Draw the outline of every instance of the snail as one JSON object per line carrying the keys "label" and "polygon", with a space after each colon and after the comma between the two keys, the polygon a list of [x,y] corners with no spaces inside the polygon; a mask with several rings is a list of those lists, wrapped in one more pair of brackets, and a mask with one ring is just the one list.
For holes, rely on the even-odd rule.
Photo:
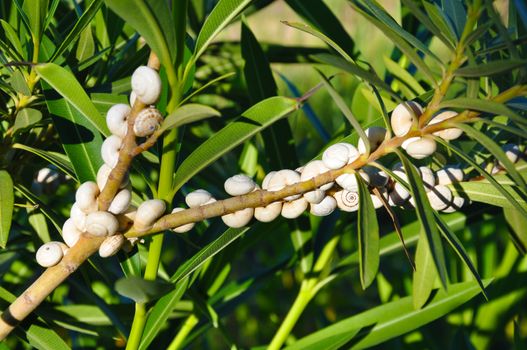
{"label": "snail", "polygon": [[122,145],[122,139],[118,136],[112,135],[106,138],[101,147],[101,155],[104,162],[106,164],[113,169],[117,165],[119,157],[119,151]]}
{"label": "snail", "polygon": [[457,182],[463,181],[464,175],[463,170],[458,167],[454,166],[446,166],[436,172],[437,182],[438,185],[446,185]]}
{"label": "snail", "polygon": [[[368,139],[370,146],[370,152],[375,151],[383,142],[386,136],[386,128],[374,126],[369,128],[364,131]],[[362,154],[366,152],[366,148],[363,139],[359,137],[357,148],[358,152]]]}
{"label": "snail", "polygon": [[129,105],[123,104],[116,104],[111,107],[107,112],[106,117],[106,121],[108,128],[112,134],[122,138],[124,138],[127,132],[127,124],[126,119],[130,113],[131,109]]}
{"label": "snail", "polygon": [[[384,206],[383,202],[375,193],[371,193],[370,195],[371,197],[372,203],[375,209],[378,209]],[[379,190],[380,194],[387,200],[388,200],[388,194],[386,189],[384,188],[383,188]]]}
{"label": "snail", "polygon": [[[521,157],[521,152],[518,145],[509,143],[505,144],[502,148],[505,153],[507,157],[513,164],[517,162],[518,162],[520,155]],[[503,165],[500,160],[499,164],[503,167]]]}
{"label": "snail", "polygon": [[[298,183],[300,180],[300,174],[293,170],[287,169],[277,171],[269,180],[267,190],[270,191],[278,191],[284,188],[284,187],[292,185]],[[287,201],[291,201],[300,198],[302,194],[295,194],[297,195],[286,196],[283,200]]]}
{"label": "snail", "polygon": [[273,202],[264,207],[259,207],[255,208],[254,215],[255,219],[261,222],[270,222],[274,220],[281,214],[282,206],[282,202]]}
{"label": "snail", "polygon": [[447,208],[452,202],[453,197],[452,193],[449,188],[443,185],[439,185],[434,187],[431,191],[427,192],[427,194],[431,207],[436,210],[443,210]]}
{"label": "snail", "polygon": [[262,189],[267,190],[268,188],[269,182],[272,177],[273,177],[275,173],[276,175],[276,171],[272,171],[267,174],[266,175],[262,181]]}
{"label": "snail", "polygon": [[64,255],[64,251],[68,248],[61,242],[52,241],[42,245],[36,252],[36,260],[38,264],[44,267],[50,267],[58,264],[62,259]]}
{"label": "snail", "polygon": [[[184,233],[189,231],[194,227],[195,223],[189,223],[184,225],[182,225],[171,229],[175,232],[178,233]],[[174,208],[171,213],[174,213],[179,212],[185,210],[184,208]]]}
{"label": "snail", "polygon": [[444,209],[441,210],[442,212],[447,213],[451,213],[456,211],[460,209],[464,205],[465,201],[465,200],[463,197],[455,196],[452,199],[452,201],[449,206]]}
{"label": "snail", "polygon": [[[394,185],[392,190],[389,195],[389,204],[392,206],[402,206],[409,201],[410,197],[410,192],[402,185],[396,181]],[[398,164],[393,168],[393,173],[404,181],[409,182],[407,176],[403,169],[403,167]]]}
{"label": "snail", "polygon": [[337,205],[336,199],[331,196],[326,196],[320,203],[316,204],[310,204],[310,211],[313,215],[320,216],[326,216],[332,213],[335,209]]}
{"label": "snail", "polygon": [[[317,176],[330,170],[326,167],[322,161],[318,160],[314,160],[306,164],[301,171],[300,180],[302,182],[309,180]],[[333,182],[320,186],[319,188],[312,191],[308,192],[303,195],[308,202],[316,204],[321,202],[325,196],[325,191],[332,187],[335,184]]]}
{"label": "snail", "polygon": [[155,103],[158,99],[160,95],[161,91],[162,84],[158,72],[154,69],[147,66],[140,66],[133,72],[131,80],[131,84],[133,92],[140,101],[146,105],[150,105]]}
{"label": "snail", "polygon": [[417,118],[423,113],[423,108],[416,102],[412,101],[409,101],[398,104],[394,109],[391,114],[390,123],[395,136],[402,136],[408,133],[414,123],[417,122]]}
{"label": "snail", "polygon": [[249,223],[253,216],[254,212],[254,208],[247,208],[228,214],[222,216],[221,218],[227,226],[235,228],[239,228],[245,226]]}
{"label": "snail", "polygon": [[[96,180],[98,188],[102,190],[105,186],[108,179],[113,168],[106,164],[103,164],[99,169],[96,176]],[[129,176],[127,172],[120,186],[120,188],[124,188],[125,187],[129,184]]]}
{"label": "snail", "polygon": [[333,197],[335,198],[338,208],[343,211],[349,212],[353,212],[358,210],[359,206],[359,193],[346,190],[341,190],[334,193]]}
{"label": "snail", "polygon": [[232,196],[236,196],[248,194],[256,188],[256,183],[249,177],[243,174],[239,174],[231,177],[226,180],[224,184],[225,191]]}
{"label": "snail", "polygon": [[99,194],[99,188],[95,182],[91,181],[88,181],[84,183],[77,189],[75,198],[78,208],[84,212],[89,213],[93,212],[97,210],[97,197]]}
{"label": "snail", "polygon": [[114,235],[117,231],[119,227],[119,223],[116,217],[110,213],[105,211],[96,211],[88,215],[86,219],[86,229],[87,233],[96,236],[110,236]]}
{"label": "snail", "polygon": [[307,209],[309,202],[303,197],[301,197],[297,199],[292,201],[283,203],[282,209],[281,210],[281,214],[284,218],[293,219],[298,217]]}
{"label": "snail", "polygon": [[109,212],[115,215],[121,214],[127,210],[131,202],[132,195],[130,190],[125,188],[125,189],[120,190],[115,196],[110,205],[108,209]]}
{"label": "snail", "polygon": [[348,143],[336,143],[327,148],[324,152],[322,156],[322,160],[325,166],[330,169],[337,169],[341,168],[347,164],[351,163],[358,158],[360,154],[356,148],[352,145]]}
{"label": "snail", "polygon": [[100,246],[98,251],[99,255],[103,258],[109,257],[115,255],[121,248],[125,244],[126,238],[121,234],[115,234],[117,235],[110,236],[105,239]]}
{"label": "snail", "polygon": [[405,149],[408,155],[416,159],[422,159],[431,155],[435,152],[437,147],[436,142],[433,138],[428,136],[424,136],[407,144]]}
{"label": "snail", "polygon": [[136,136],[141,137],[145,137],[149,136],[155,132],[160,126],[163,121],[162,114],[155,108],[151,107],[143,109],[137,116],[134,123],[133,130]]}
{"label": "snail", "polygon": [[137,212],[135,216],[134,227],[139,231],[146,231],[151,228],[156,220],[163,215],[166,209],[166,205],[164,201],[159,199],[152,199],[144,202],[138,207]]}
{"label": "snail", "polygon": [[78,204],[74,203],[71,208],[70,213],[70,215],[71,221],[80,232],[84,232],[86,225],[86,220],[87,214],[79,208]]}
{"label": "snail", "polygon": [[389,176],[383,171],[375,167],[371,166],[365,166],[361,168],[368,177],[367,178],[370,185],[374,187],[384,187],[388,184],[389,178]]}
{"label": "snail", "polygon": [[[449,128],[447,129],[441,130],[433,133],[433,135],[438,136],[446,140],[453,140],[459,138],[462,134],[462,130],[458,128]],[[432,125],[449,119],[458,115],[458,113],[454,111],[443,111],[435,116],[430,120],[429,125]]]}
{"label": "snail", "polygon": [[132,227],[137,213],[137,207],[130,205],[126,211],[118,215],[116,215],[119,225],[118,231],[123,232],[127,230],[131,227]]}
{"label": "snail", "polygon": [[192,192],[191,192],[186,195],[185,200],[186,204],[191,208],[199,207],[199,206],[212,203],[216,201],[209,192],[203,189],[198,189]]}
{"label": "snail", "polygon": [[436,178],[433,171],[428,167],[424,166],[420,166],[419,168],[419,172],[426,191],[428,192],[429,191],[435,186],[436,182]]}
{"label": "snail", "polygon": [[75,225],[74,220],[73,218],[68,218],[65,222],[62,228],[62,238],[67,246],[70,247],[74,246],[80,238],[82,234],[83,230],[81,230]]}
{"label": "snail", "polygon": [[[354,173],[345,173],[337,177],[336,180],[337,184],[343,188],[349,191],[356,192],[358,192],[358,186],[357,179],[355,175],[355,171]],[[367,183],[370,181],[369,176],[366,172],[362,171],[358,171],[359,174],[363,180]]]}

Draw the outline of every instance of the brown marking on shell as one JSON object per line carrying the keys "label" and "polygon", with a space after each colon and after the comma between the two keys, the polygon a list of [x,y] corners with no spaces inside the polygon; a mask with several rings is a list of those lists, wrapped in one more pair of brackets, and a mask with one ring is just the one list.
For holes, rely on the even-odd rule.
{"label": "brown marking on shell", "polygon": [[136,136],[140,137],[144,137],[149,136],[155,132],[160,126],[163,120],[160,112],[156,108],[150,107],[142,110],[137,116],[134,125],[133,129]]}

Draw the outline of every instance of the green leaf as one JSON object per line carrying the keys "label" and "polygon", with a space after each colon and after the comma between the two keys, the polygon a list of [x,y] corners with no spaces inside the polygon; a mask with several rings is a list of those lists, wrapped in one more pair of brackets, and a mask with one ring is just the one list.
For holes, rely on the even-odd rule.
{"label": "green leaf", "polygon": [[482,293],[488,301],[488,298],[483,283],[477,271],[468,254],[460,241],[440,215],[435,211],[435,216],[436,222],[443,236],[458,255],[463,262],[471,272],[481,289]]}
{"label": "green leaf", "polygon": [[120,294],[135,301],[137,303],[145,303],[157,299],[171,291],[175,287],[171,284],[163,281],[150,281],[137,276],[129,276],[131,277],[120,278],[115,284],[115,290]]}
{"label": "green leaf", "polygon": [[345,60],[345,62],[353,62],[353,59],[349,56],[347,52],[331,39],[324,34],[306,24],[293,22],[283,21],[284,24],[312,35],[322,40],[340,54]]}
{"label": "green leaf", "polygon": [[[91,37],[91,29],[88,27],[99,10],[103,4],[103,0],[93,0],[87,8],[79,19],[75,21],[75,24],[71,30],[60,44],[53,53],[53,54],[49,60],[49,62],[53,62],[58,58],[85,32],[87,32],[83,35],[88,35],[87,31]],[[92,39],[91,39],[93,44],[93,37]]]}
{"label": "green leaf", "polygon": [[49,325],[45,325],[41,324],[33,323],[26,332],[26,335],[30,345],[35,348],[41,350],[69,350],[71,349],[57,333],[51,329]]}
{"label": "green leaf", "polygon": [[209,106],[197,104],[187,104],[177,108],[174,112],[170,113],[164,120],[158,132],[161,133],[167,130],[181,126],[186,124],[205,119],[211,117],[221,117],[221,113]]}
{"label": "green leaf", "polygon": [[426,92],[421,86],[411,73],[406,70],[387,56],[383,56],[383,60],[385,64],[388,71],[396,77],[397,77],[399,81],[407,86],[412,90],[414,94],[418,95],[422,95]]}
{"label": "green leaf", "polygon": [[387,84],[374,73],[364,69],[360,67],[356,64],[349,62],[339,57],[333,55],[327,54],[317,54],[317,55],[310,56],[316,61],[336,67],[365,80],[372,85],[376,86],[384,90],[392,97],[399,102],[403,102],[397,93],[393,91],[389,85]]}
{"label": "green leaf", "polygon": [[26,78],[23,73],[19,70],[15,70],[12,74],[9,80],[10,86],[16,91],[26,96],[31,96],[31,92],[27,84]]}
{"label": "green leaf", "polygon": [[379,267],[379,227],[375,209],[369,192],[367,186],[361,176],[357,173],[354,173],[358,183],[359,197],[358,222],[358,245],[360,260],[360,276],[362,288],[365,289],[374,281]]}
{"label": "green leaf", "polygon": [[28,24],[34,39],[37,42],[39,42],[41,37],[45,16],[47,12],[48,0],[25,0],[23,4],[23,8],[25,13],[27,14]]}
{"label": "green leaf", "polygon": [[74,179],[76,179],[76,177],[73,169],[71,163],[66,155],[60,153],[38,149],[25,145],[17,143],[12,144],[12,148],[16,149],[20,149],[25,151],[30,152],[42,158],[48,162],[54,165],[66,174],[70,176]]}
{"label": "green leaf", "polygon": [[175,25],[173,22],[170,9],[165,1],[149,0],[105,0],[106,5],[114,12],[121,17],[141,35],[152,49],[157,55],[160,61],[165,68],[173,67],[173,63],[175,58],[175,46],[176,40]]}
{"label": "green leaf", "polygon": [[412,287],[412,295],[413,305],[415,309],[419,309],[423,307],[427,301],[434,287],[434,283],[437,276],[437,270],[434,263],[434,257],[429,246],[425,230],[422,228],[416,250],[415,265],[416,268],[413,274]]}
{"label": "green leaf", "polygon": [[[475,297],[479,292],[479,288],[476,282],[466,282],[450,285],[449,291],[439,290],[427,307],[417,310],[413,308],[411,296],[387,303],[343,320],[317,331],[297,341],[292,345],[285,348],[285,350],[298,350],[337,349],[346,344],[346,348],[359,349],[367,348],[404,334],[408,332],[419,328],[449,313],[456,308]],[[483,284],[487,285],[491,282],[486,280]],[[349,343],[356,337],[356,342]]]}
{"label": "green leaf", "polygon": [[518,124],[527,125],[527,119],[519,115],[505,105],[497,102],[472,98],[458,98],[450,100],[445,100],[440,103],[439,108],[460,108],[479,111],[485,112],[487,113],[506,116]]}
{"label": "green leaf", "polygon": [[18,112],[16,116],[15,122],[13,126],[13,131],[21,130],[29,127],[38,122],[42,119],[42,113],[38,110],[31,108],[24,108]]}
{"label": "green leaf", "polygon": [[504,208],[503,210],[504,216],[507,222],[512,230],[514,235],[514,239],[521,247],[524,254],[527,250],[527,229],[526,231],[527,223],[527,218],[521,215],[517,210],[510,208]]}
{"label": "green leaf", "polygon": [[340,110],[344,115],[349,122],[362,140],[365,146],[366,154],[369,154],[370,148],[370,143],[368,137],[359,122],[355,117],[344,100],[333,87],[327,78],[319,71],[318,72],[323,81],[324,85],[327,89],[330,95]]}
{"label": "green leaf", "polygon": [[92,34],[91,27],[86,27],[81,33],[78,43],[76,53],[76,59],[80,62],[84,61],[89,58],[92,57],[95,52],[95,45]]}
{"label": "green leaf", "polygon": [[18,35],[13,27],[7,22],[0,18],[0,22],[4,30],[5,35],[7,40],[10,42],[12,47],[16,52],[21,59],[24,59],[24,55],[26,55],[27,54],[23,48]]}
{"label": "green leaf", "polygon": [[43,242],[47,242],[51,241],[51,238],[46,220],[45,215],[36,208],[27,208],[28,220],[29,223],[39,238]]}
{"label": "green leaf", "polygon": [[97,171],[103,163],[100,155],[100,151],[102,144],[102,138],[99,132],[93,130],[93,124],[91,123],[65,99],[61,99],[51,101],[47,99],[47,105],[49,110],[52,114],[53,121],[60,137],[64,148],[69,158],[77,176],[80,182],[91,181],[96,178]]}
{"label": "green leaf", "polygon": [[79,117],[86,121],[78,123],[81,125],[86,126],[91,129],[90,123],[105,136],[110,134],[107,128],[104,117],[100,114],[86,93],[73,74],[65,69],[53,63],[35,65],[35,69],[39,76],[44,80],[55,90],[72,106],[80,113]]}
{"label": "green leaf", "polygon": [[[444,145],[446,148],[451,150],[469,164],[483,176],[501,195],[500,197],[496,196],[496,191],[491,191],[491,187],[486,190],[491,192],[486,193],[496,200],[490,204],[497,205],[499,198],[503,197],[515,208],[520,211],[523,216],[527,219],[527,206],[524,200],[520,198],[517,198],[518,194],[513,187],[509,186],[507,188],[496,181],[493,176],[488,173],[467,154],[455,146],[445,141],[438,137],[435,137],[436,141]],[[462,182],[455,185],[463,188],[469,184],[473,184],[476,182]],[[509,192],[511,189],[513,193]],[[514,194],[516,194],[516,199],[514,195]],[[469,193],[469,198],[471,197]],[[520,202],[517,200],[520,199]],[[465,189],[463,189],[464,193]]]}
{"label": "green leaf", "polygon": [[44,203],[34,194],[24,186],[20,184],[15,184],[14,187],[18,193],[19,193],[31,203],[35,206],[38,206],[39,210],[52,222],[55,227],[57,231],[61,232],[64,221],[65,220]]}
{"label": "green leaf", "polygon": [[158,300],[155,305],[151,309],[147,318],[140,344],[139,349],[144,350],[148,349],[150,344],[161,330],[166,327],[166,322],[177,304],[180,300],[184,293],[188,289],[189,279],[185,278],[178,283],[177,283],[174,290],[169,293]]}
{"label": "green leaf", "polygon": [[509,59],[504,60],[494,60],[490,62],[474,65],[468,65],[457,69],[454,73],[459,76],[468,77],[475,77],[490,76],[503,73],[519,68],[525,67],[527,60]]}
{"label": "green leaf", "polygon": [[5,248],[6,246],[11,226],[13,213],[14,203],[14,199],[13,182],[11,177],[9,173],[4,170],[0,170],[0,247]]}
{"label": "green leaf", "polygon": [[454,193],[461,196],[477,202],[480,202],[504,208],[510,208],[512,209],[517,208],[518,205],[527,210],[527,204],[522,196],[519,195],[517,187],[508,185],[499,184],[503,190],[507,192],[511,196],[513,201],[511,202],[509,197],[505,196],[503,192],[499,190],[491,183],[479,181],[470,181],[468,182],[463,182],[450,185],[449,186]]}
{"label": "green leaf", "polygon": [[470,137],[491,152],[494,157],[498,159],[507,171],[511,177],[521,189],[527,190],[527,185],[520,173],[517,170],[514,165],[509,159],[505,153],[500,146],[496,144],[493,140],[481,132],[468,125],[460,123],[456,123],[457,127],[462,130]]}
{"label": "green leaf", "polygon": [[[395,150],[401,160],[408,178],[411,192],[415,202],[416,211],[420,222],[421,222],[432,257],[443,287],[446,288],[447,280],[445,258],[440,236],[434,219],[434,214],[429,202],[420,176],[415,167],[400,150]],[[417,263],[416,268],[418,269]]]}
{"label": "green leaf", "polygon": [[186,260],[184,264],[180,266],[176,272],[171,276],[170,280],[172,283],[176,283],[186,277],[201,266],[210,259],[228,246],[244,234],[250,228],[229,228],[215,240],[202,249],[191,258]]}
{"label": "green leaf", "polygon": [[194,60],[197,60],[206,49],[216,35],[220,32],[252,1],[250,0],[220,0],[206,19],[199,33],[194,51]]}
{"label": "green leaf", "polygon": [[176,191],[196,174],[220,157],[242,143],[246,140],[288,114],[299,108],[299,103],[293,99],[282,97],[271,97],[253,106],[247,110],[235,121],[230,123],[211,137],[190,154],[182,163],[179,167],[175,175],[174,184],[174,192]]}

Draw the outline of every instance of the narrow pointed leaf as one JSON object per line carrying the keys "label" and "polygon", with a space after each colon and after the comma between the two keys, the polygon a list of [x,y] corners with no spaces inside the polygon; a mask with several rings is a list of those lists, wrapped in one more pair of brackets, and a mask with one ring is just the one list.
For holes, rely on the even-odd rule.
{"label": "narrow pointed leaf", "polygon": [[224,29],[234,18],[240,14],[243,10],[252,0],[220,0],[216,5],[205,21],[196,41],[196,44],[194,52],[195,59],[201,56],[216,35]]}
{"label": "narrow pointed leaf", "polygon": [[0,173],[0,247],[5,249],[7,242],[11,226],[13,213],[14,203],[14,199],[13,182],[11,177],[9,173],[5,170],[1,170]]}
{"label": "narrow pointed leaf", "polygon": [[468,65],[464,67],[457,69],[454,73],[459,76],[468,77],[475,77],[490,76],[504,73],[517,68],[521,68],[527,66],[527,60],[509,59],[511,60],[494,60],[490,62],[482,64],[472,65]]}
{"label": "narrow pointed leaf", "polygon": [[174,185],[175,192],[193,176],[223,155],[242,143],[246,140],[278,120],[299,108],[299,103],[293,99],[282,97],[271,97],[255,105],[243,112],[240,118],[230,123],[211,137],[190,154],[182,163],[175,174]]}
{"label": "narrow pointed leaf", "polygon": [[115,290],[120,294],[135,301],[137,303],[145,303],[157,299],[172,290],[173,286],[167,282],[146,280],[140,277],[134,276],[121,278],[115,282]]}
{"label": "narrow pointed leaf", "polygon": [[447,284],[446,267],[444,253],[441,240],[434,218],[434,214],[427,197],[421,178],[413,164],[408,159],[400,150],[395,150],[401,160],[408,178],[411,192],[415,202],[416,212],[424,230],[433,260],[442,284],[445,289]]}
{"label": "narrow pointed leaf", "polygon": [[412,287],[412,295],[413,305],[415,309],[419,309],[423,307],[428,300],[434,287],[434,283],[437,277],[437,270],[434,265],[433,255],[427,241],[427,237],[425,231],[421,230],[416,250],[416,255],[415,259],[416,269],[413,274]]}
{"label": "narrow pointed leaf", "polygon": [[376,213],[368,188],[359,174],[355,173],[357,180],[359,191],[358,229],[358,242],[360,262],[360,275],[362,288],[365,289],[374,281],[379,267],[379,228]]}
{"label": "narrow pointed leaf", "polygon": [[[502,190],[497,189],[495,185],[488,182],[480,181],[468,181],[449,185],[452,191],[461,196],[477,202],[480,202],[504,208],[518,209],[518,206],[527,210],[527,204],[522,196],[519,195],[519,191],[517,187],[497,182],[502,189]],[[503,191],[507,192],[510,197],[504,195]]]}
{"label": "narrow pointed leaf", "polygon": [[[284,350],[300,350],[339,349],[346,344],[345,348],[360,349],[368,348],[421,327],[447,314],[456,308],[477,296],[480,290],[476,282],[472,281],[451,285],[448,292],[440,289],[425,309],[413,309],[411,297],[407,297],[387,303],[356,315],[342,320],[300,339],[291,345]],[[483,284],[487,285],[491,282],[487,280]],[[352,342],[356,337],[357,341]]]}
{"label": "narrow pointed leaf", "polygon": [[524,254],[527,250],[527,229],[526,231],[527,223],[527,218],[521,215],[517,210],[509,208],[504,208],[503,212],[506,220],[513,232],[515,236],[515,240],[523,249]]}
{"label": "narrow pointed leaf", "polygon": [[13,126],[13,131],[21,130],[30,127],[38,122],[42,119],[42,113],[38,110],[31,108],[24,108],[18,112],[16,116],[15,122]]}
{"label": "narrow pointed leaf", "polygon": [[205,119],[211,117],[217,117],[221,116],[220,112],[219,112],[211,107],[205,105],[195,104],[187,104],[177,108],[177,109],[166,117],[163,122],[159,131],[157,132],[161,133],[167,130],[181,126],[186,124]]}
{"label": "narrow pointed leaf", "polygon": [[468,125],[461,123],[456,123],[457,127],[462,130],[470,137],[475,140],[484,147],[491,152],[493,156],[499,160],[503,165],[507,171],[511,178],[515,180],[517,185],[525,191],[527,189],[527,185],[521,175],[517,170],[514,165],[509,159],[505,153],[500,146],[495,143],[490,137]]}
{"label": "narrow pointed leaf", "polygon": [[71,163],[66,155],[59,153],[35,148],[22,144],[16,143],[11,146],[16,149],[20,149],[34,154],[40,157],[50,163],[54,165],[63,172],[68,175],[75,179],[75,174],[73,169]]}

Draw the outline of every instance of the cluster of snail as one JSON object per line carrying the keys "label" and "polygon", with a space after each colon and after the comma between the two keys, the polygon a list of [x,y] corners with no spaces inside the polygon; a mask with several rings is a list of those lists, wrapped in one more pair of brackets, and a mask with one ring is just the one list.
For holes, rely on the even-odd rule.
{"label": "cluster of snail", "polygon": [[[62,229],[63,242],[52,241],[43,245],[37,250],[36,259],[39,264],[44,267],[49,267],[59,263],[70,247],[76,244],[82,234],[89,234],[95,236],[106,237],[99,249],[99,254],[102,258],[114,255],[123,247],[129,246],[134,242],[128,240],[120,233],[130,226],[132,222],[136,230],[148,230],[159,216],[163,214],[166,208],[164,202],[160,200],[150,200],[143,203],[137,208],[131,205],[132,193],[127,175],[123,181],[118,192],[113,199],[107,211],[99,211],[97,198],[104,187],[112,169],[117,165],[119,154],[123,141],[128,129],[127,118],[130,114],[132,108],[126,104],[118,104],[111,107],[108,111],[106,117],[107,126],[112,134],[102,143],[101,154],[104,163],[97,172],[96,182],[90,181],[83,183],[78,189],[75,196],[76,202],[71,206],[70,217],[65,222]],[[161,90],[161,80],[157,71],[147,66],[141,66],[134,71],[131,81],[132,89],[130,100],[132,107],[137,99],[147,106],[137,114],[133,127],[133,131],[136,137],[148,137],[158,129],[163,119],[159,111],[152,105],[158,100]]]}
{"label": "cluster of snail", "polygon": [[[108,257],[125,247],[131,247],[132,242],[119,233],[132,226],[139,232],[148,231],[159,217],[165,213],[166,205],[164,201],[156,199],[144,201],[137,209],[131,205],[131,188],[126,178],[107,211],[98,211],[97,195],[104,186],[111,171],[117,164],[120,149],[127,130],[127,118],[131,110],[130,105],[118,104],[109,109],[106,121],[112,135],[105,140],[100,151],[105,164],[97,172],[97,182],[86,182],[79,187],[70,215],[63,228],[63,238],[65,242],[48,242],[37,251],[37,262],[46,267],[57,264],[70,247],[74,245],[83,233],[106,237],[99,250],[100,257]],[[261,222],[270,222],[280,216],[291,219],[298,217],[309,208],[310,213],[317,216],[326,216],[338,208],[343,211],[352,212],[359,210],[359,192],[357,178],[354,173],[344,173],[331,182],[305,193],[292,195],[271,203],[263,207],[247,208],[221,216],[223,222],[228,226],[237,228],[245,226],[254,218]],[[361,138],[356,147],[348,143],[336,143],[325,149],[321,160],[314,160],[295,170],[285,169],[268,173],[262,181],[261,187],[248,176],[240,174],[228,178],[223,186],[230,196],[241,196],[260,189],[272,192],[297,183],[309,180],[328,171],[339,169],[353,162],[366,152],[365,142]],[[399,182],[408,180],[404,167],[399,163],[391,168],[396,178],[392,178],[383,171],[373,166],[364,166],[356,172],[368,185],[372,202],[375,209],[388,205],[408,209],[416,205],[406,185]],[[416,168],[422,179],[431,207],[436,210],[449,213],[460,209],[467,202],[464,198],[453,195],[448,185],[464,180],[464,170],[455,166],[447,166],[435,172],[429,167],[421,166]],[[136,98],[148,106],[156,102],[161,90],[161,81],[156,70],[144,66],[137,68],[132,77],[131,105]],[[407,134],[423,112],[422,108],[417,102],[409,101],[398,105],[393,111],[390,122],[395,136],[403,136]],[[144,109],[137,115],[133,130],[136,137],[147,137],[158,129],[162,120],[161,113],[151,106]],[[436,152],[436,143],[433,137],[428,135],[406,139],[401,146],[413,158],[422,159]],[[217,200],[206,190],[198,189],[185,196],[185,203],[191,208],[213,203]],[[381,127],[371,127],[365,131],[372,152],[386,140],[387,130]],[[446,140],[453,140],[461,136],[462,130],[455,128],[450,128],[433,133]],[[507,156],[514,164],[519,158],[521,153],[517,145],[508,144],[503,147]],[[443,111],[430,120],[431,125],[453,117],[458,113],[451,111]],[[178,233],[187,232],[195,226],[193,222],[171,229]],[[500,170],[502,165],[495,162],[493,172]],[[176,207],[172,213],[184,210]]]}

